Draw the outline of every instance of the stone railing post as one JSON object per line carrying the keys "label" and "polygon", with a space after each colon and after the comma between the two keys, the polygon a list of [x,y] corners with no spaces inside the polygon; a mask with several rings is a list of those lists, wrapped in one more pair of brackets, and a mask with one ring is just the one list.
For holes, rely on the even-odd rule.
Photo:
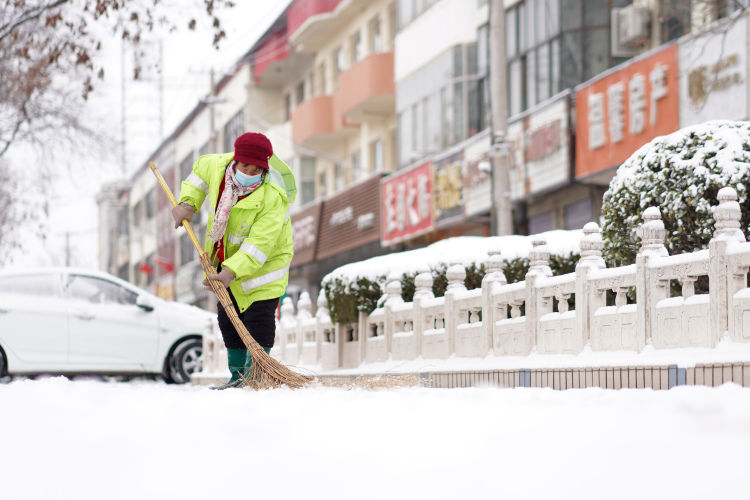
{"label": "stone railing post", "polygon": [[286,349],[288,341],[288,334],[290,330],[294,330],[296,333],[296,321],[293,302],[291,297],[285,297],[282,303],[280,310],[281,339],[281,359],[288,362],[297,362],[287,359],[288,355]]}
{"label": "stone railing post", "polygon": [[[546,241],[543,237],[535,237],[532,241],[532,248],[529,254],[530,267],[525,277],[526,292],[525,311],[527,335],[529,337],[531,349],[535,351],[537,344],[537,336],[539,328],[539,319],[543,313],[542,309],[544,305],[541,302],[538,291],[536,286],[539,279],[552,276],[552,272],[549,263],[549,252]],[[549,308],[551,311],[551,303]]]}
{"label": "stone railing post", "polygon": [[297,306],[298,311],[297,314],[297,345],[300,361],[302,359],[304,340],[304,323],[308,320],[312,318],[312,303],[308,292],[304,291],[300,295]]}
{"label": "stone railing post", "polygon": [[669,286],[658,286],[652,280],[648,265],[649,261],[669,255],[664,243],[666,232],[661,216],[660,211],[657,207],[648,207],[643,214],[643,223],[638,232],[641,239],[641,246],[636,257],[636,290],[637,312],[637,327],[636,338],[637,348],[639,352],[646,344],[651,342],[656,314],[655,305],[658,301],[669,296]]}
{"label": "stone railing post", "polygon": [[723,187],[718,194],[719,205],[712,208],[715,225],[715,230],[712,238],[709,243],[709,323],[711,339],[714,346],[721,339],[722,335],[730,329],[729,320],[732,296],[739,290],[746,287],[744,280],[744,275],[735,276],[729,266],[727,250],[733,241],[744,242],[745,236],[740,228],[741,210],[736,191],[730,187]]}
{"label": "stone railing post", "polygon": [[575,292],[576,325],[578,337],[582,343],[581,348],[590,341],[590,327],[592,320],[592,294],[588,286],[588,278],[591,270],[606,268],[602,255],[603,243],[599,226],[593,222],[589,222],[583,228],[584,235],[580,242],[581,257],[575,268],[576,279]]}
{"label": "stone railing post", "polygon": [[455,343],[459,312],[455,308],[455,294],[467,290],[464,283],[466,275],[465,269],[463,265],[459,263],[453,263],[447,269],[446,274],[448,285],[445,294],[445,320],[446,330],[449,352],[449,356],[455,353]]}
{"label": "stone railing post", "polygon": [[413,304],[414,333],[417,357],[422,355],[422,346],[424,330],[426,328],[424,315],[422,309],[422,301],[426,299],[434,298],[434,294],[432,290],[433,282],[433,278],[431,272],[427,269],[420,269],[415,279],[415,291],[413,300]]}
{"label": "stone railing post", "polygon": [[392,342],[394,330],[394,323],[392,309],[393,304],[403,302],[401,295],[402,288],[399,274],[395,273],[390,273],[387,279],[386,288],[386,298],[384,306],[384,331],[386,346],[386,352],[389,357],[392,352]]}
{"label": "stone railing post", "polygon": [[485,333],[488,351],[494,350],[493,339],[494,326],[497,320],[497,316],[492,297],[493,290],[495,286],[507,285],[507,280],[503,272],[503,262],[500,249],[488,251],[488,258],[485,264],[486,273],[482,280],[481,288],[482,290],[482,321]]}
{"label": "stone railing post", "polygon": [[366,358],[367,346],[367,339],[369,334],[368,329],[368,321],[369,315],[362,311],[358,311],[358,317],[357,332],[359,347],[359,363],[364,362]]}
{"label": "stone railing post", "polygon": [[[320,362],[322,358],[322,350],[324,323],[330,324],[330,313],[329,313],[327,300],[324,289],[321,289],[318,296],[316,304],[317,304],[317,308],[315,316],[316,322],[316,363]],[[333,340],[335,345],[338,341],[338,336],[333,335],[336,337]]]}

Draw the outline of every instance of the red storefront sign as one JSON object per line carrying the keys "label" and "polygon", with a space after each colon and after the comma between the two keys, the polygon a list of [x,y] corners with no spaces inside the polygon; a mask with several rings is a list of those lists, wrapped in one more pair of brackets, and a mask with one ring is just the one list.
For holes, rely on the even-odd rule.
{"label": "red storefront sign", "polygon": [[386,178],[381,184],[381,244],[387,245],[415,237],[431,230],[434,225],[434,207],[431,164],[427,163],[405,172]]}
{"label": "red storefront sign", "polygon": [[655,137],[673,132],[679,127],[679,107],[678,82],[677,45],[672,45],[646,58],[630,63],[618,71],[583,87],[576,93],[577,123],[576,146],[576,177],[580,178],[620,164],[640,147]]}

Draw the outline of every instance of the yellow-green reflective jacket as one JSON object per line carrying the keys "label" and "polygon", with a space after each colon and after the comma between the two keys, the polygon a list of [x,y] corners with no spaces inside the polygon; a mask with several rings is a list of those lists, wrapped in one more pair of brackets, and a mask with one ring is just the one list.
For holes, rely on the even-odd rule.
{"label": "yellow-green reflective jacket", "polygon": [[[230,283],[230,289],[238,304],[240,312],[244,312],[254,301],[276,298],[284,295],[288,282],[289,266],[293,256],[293,243],[289,207],[296,197],[296,184],[293,174],[285,163],[274,154],[269,161],[270,168],[262,185],[231,208],[226,230],[223,237],[224,253],[222,268],[230,269],[236,278]],[[182,183],[179,202],[187,202],[198,210],[208,196],[210,212],[206,234],[211,232],[214,221],[220,185],[224,182],[226,168],[233,158],[233,153],[203,155],[194,165],[192,172]],[[213,250],[213,241],[206,235],[204,248],[210,257]]]}

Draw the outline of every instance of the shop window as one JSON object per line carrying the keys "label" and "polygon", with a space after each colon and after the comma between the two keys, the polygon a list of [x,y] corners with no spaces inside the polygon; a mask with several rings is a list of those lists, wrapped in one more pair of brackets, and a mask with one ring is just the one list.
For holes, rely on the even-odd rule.
{"label": "shop window", "polygon": [[529,234],[533,235],[543,232],[555,229],[554,215],[554,211],[549,211],[529,218]]}
{"label": "shop window", "polygon": [[590,198],[568,205],[564,209],[565,229],[571,230],[574,229],[581,229],[587,223],[593,221],[593,207],[592,200]]}

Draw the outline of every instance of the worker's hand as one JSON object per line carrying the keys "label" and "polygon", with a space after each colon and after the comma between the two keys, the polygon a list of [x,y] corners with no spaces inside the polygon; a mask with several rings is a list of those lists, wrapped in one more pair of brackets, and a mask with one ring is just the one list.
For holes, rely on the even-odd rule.
{"label": "worker's hand", "polygon": [[224,267],[218,274],[208,274],[206,279],[203,280],[203,285],[207,287],[209,286],[209,280],[214,280],[219,281],[223,284],[225,288],[229,287],[230,283],[234,278],[232,271]]}
{"label": "worker's hand", "polygon": [[175,221],[175,230],[181,226],[183,220],[191,221],[195,210],[190,204],[184,202],[179,204],[172,208],[172,215]]}

